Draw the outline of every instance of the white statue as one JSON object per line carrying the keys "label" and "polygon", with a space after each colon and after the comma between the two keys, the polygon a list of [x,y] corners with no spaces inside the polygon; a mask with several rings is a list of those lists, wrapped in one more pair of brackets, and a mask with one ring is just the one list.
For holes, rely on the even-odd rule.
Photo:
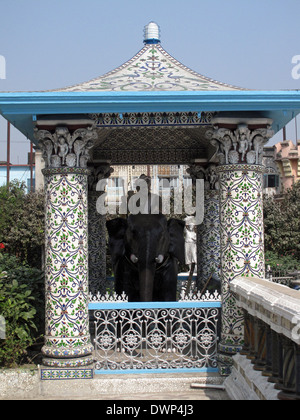
{"label": "white statue", "polygon": [[193,263],[195,264],[194,272],[198,271],[197,270],[197,235],[196,230],[195,219],[193,216],[189,216],[184,219],[186,223],[184,231],[185,239],[185,261],[188,266],[190,271]]}
{"label": "white statue", "polygon": [[58,155],[62,160],[62,164],[64,167],[65,163],[66,157],[68,155],[69,149],[69,148],[66,141],[65,137],[61,136],[60,136],[58,140],[58,146],[59,150]]}

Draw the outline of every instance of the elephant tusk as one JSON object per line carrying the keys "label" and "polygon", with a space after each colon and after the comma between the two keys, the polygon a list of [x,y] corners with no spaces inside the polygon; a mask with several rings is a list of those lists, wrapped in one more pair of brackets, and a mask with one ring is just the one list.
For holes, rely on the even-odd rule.
{"label": "elephant tusk", "polygon": [[130,259],[135,265],[138,261],[138,258],[133,254],[131,254]]}
{"label": "elephant tusk", "polygon": [[155,263],[161,264],[163,262],[164,258],[164,256],[162,255],[158,255],[160,256],[156,257],[155,261],[157,262]]}

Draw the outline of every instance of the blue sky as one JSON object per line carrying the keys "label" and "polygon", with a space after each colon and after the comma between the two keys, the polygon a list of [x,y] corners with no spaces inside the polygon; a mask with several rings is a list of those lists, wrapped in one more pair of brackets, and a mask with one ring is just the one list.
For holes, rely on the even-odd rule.
{"label": "blue sky", "polygon": [[[6,58],[6,80],[0,80],[0,91],[23,91],[55,89],[85,81],[98,76],[122,64],[138,52],[143,46],[143,27],[152,19],[160,25],[162,45],[171,55],[192,69],[211,78],[227,83],[258,90],[300,89],[300,81],[292,78],[292,57],[300,54],[300,24],[300,0],[153,0],[149,2],[134,0],[0,0],[0,54]],[[23,163],[29,146],[23,136],[12,130],[12,163]],[[6,160],[6,123],[0,118],[0,160]],[[295,123],[288,126],[288,137],[295,141]],[[273,142],[282,140],[279,133]]]}

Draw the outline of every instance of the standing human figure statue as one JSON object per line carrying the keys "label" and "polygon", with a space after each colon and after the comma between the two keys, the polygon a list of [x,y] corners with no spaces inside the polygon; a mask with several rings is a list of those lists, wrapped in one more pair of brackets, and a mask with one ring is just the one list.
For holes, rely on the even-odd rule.
{"label": "standing human figure statue", "polygon": [[195,264],[194,271],[195,272],[197,272],[197,236],[196,229],[195,220],[193,216],[189,216],[184,219],[185,221],[185,227],[184,231],[185,241],[185,261],[188,266],[191,272],[192,264]]}
{"label": "standing human figure statue", "polygon": [[68,155],[69,149],[68,145],[65,138],[62,136],[60,136],[58,140],[58,146],[59,150],[58,155],[62,160],[62,165],[65,165],[66,157]]}
{"label": "standing human figure statue", "polygon": [[237,138],[239,143],[239,150],[238,150],[241,155],[241,161],[244,162],[245,160],[246,154],[249,148],[250,144],[250,131],[246,125],[241,124],[235,132]]}

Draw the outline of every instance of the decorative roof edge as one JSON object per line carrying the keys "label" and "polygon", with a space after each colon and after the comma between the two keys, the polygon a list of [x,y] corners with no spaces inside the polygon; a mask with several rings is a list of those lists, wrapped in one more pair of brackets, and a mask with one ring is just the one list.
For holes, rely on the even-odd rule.
{"label": "decorative roof edge", "polygon": [[209,82],[218,84],[218,85],[234,89],[235,90],[239,90],[243,91],[246,90],[250,90],[248,89],[239,87],[229,84],[224,83],[208,77],[201,74],[197,72],[186,66],[171,55],[160,45],[157,45],[156,48],[160,50],[162,54],[166,56],[171,61],[176,65],[180,67],[183,70],[187,71],[193,75],[193,76],[200,77],[204,79]]}
{"label": "decorative roof edge", "polygon": [[[96,82],[100,80],[105,78],[110,77],[126,68],[131,65],[137,60],[148,50],[154,47],[154,44],[148,43],[130,59],[121,65],[114,69],[102,75],[83,82],[72,85],[63,88],[47,90],[43,92],[62,92],[69,91],[72,89],[80,88],[83,84]],[[180,69],[189,73],[195,77],[200,78],[209,83],[213,83],[218,85],[229,90],[247,91],[250,89],[238,87],[233,85],[222,82],[216,80],[203,75],[195,71],[183,64],[166,51],[161,45],[160,43],[155,44],[155,48],[159,50],[162,55]]]}

